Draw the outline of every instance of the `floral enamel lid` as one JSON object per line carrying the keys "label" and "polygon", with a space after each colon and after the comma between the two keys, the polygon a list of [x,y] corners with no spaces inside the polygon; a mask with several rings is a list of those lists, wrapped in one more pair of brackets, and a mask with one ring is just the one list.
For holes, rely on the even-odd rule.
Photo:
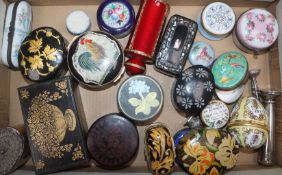
{"label": "floral enamel lid", "polygon": [[208,67],[212,64],[215,59],[215,54],[214,50],[210,44],[203,42],[195,42],[193,45],[189,54],[189,60],[192,65],[201,65],[207,67]]}
{"label": "floral enamel lid", "polygon": [[205,29],[212,34],[219,35],[224,35],[230,33],[233,29],[235,25],[236,20],[234,11],[233,10],[230,6],[224,3],[220,2],[214,2],[205,7],[202,13],[202,24]]}
{"label": "floral enamel lid", "polygon": [[266,10],[262,9],[251,9],[244,13],[239,19],[237,23],[236,29],[236,33],[238,37],[238,38],[243,45],[251,49],[266,49],[268,48],[277,40],[279,32],[279,28],[278,23],[276,19],[271,13]]}
{"label": "floral enamel lid", "polygon": [[203,66],[199,65],[195,65],[183,71],[183,72],[178,78],[172,90],[172,101],[176,109],[184,113],[193,114],[199,114],[205,106],[209,103],[213,96],[215,91],[214,77],[209,69]]}
{"label": "floral enamel lid", "polygon": [[127,79],[123,82],[119,88],[117,98],[119,108],[121,112],[129,118],[135,121],[145,121],[153,118],[158,115],[162,108],[164,98],[162,89],[158,82],[152,78],[148,76],[141,75],[137,75]]}
{"label": "floral enamel lid", "polygon": [[219,57],[214,63],[212,67],[212,71],[215,81],[217,88],[224,90],[231,90],[239,86],[245,78],[248,72],[248,64],[247,60],[245,56],[238,52],[228,52],[219,56]]}

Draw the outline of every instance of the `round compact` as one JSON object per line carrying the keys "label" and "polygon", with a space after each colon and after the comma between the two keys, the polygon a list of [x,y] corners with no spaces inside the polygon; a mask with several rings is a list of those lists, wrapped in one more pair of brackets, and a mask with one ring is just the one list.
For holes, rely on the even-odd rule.
{"label": "round compact", "polygon": [[211,101],[214,94],[215,90],[214,78],[210,70],[204,66],[196,65],[184,70],[182,74],[178,78],[172,89],[172,101],[176,109],[177,109],[181,112],[191,114],[199,114],[206,105]]}
{"label": "round compact", "polygon": [[240,86],[232,90],[227,90],[229,91],[216,89],[216,96],[217,96],[219,100],[223,101],[224,103],[231,104],[236,102],[242,95],[244,91],[244,87],[245,87],[244,85],[240,85]]}
{"label": "round compact", "polygon": [[158,82],[152,78],[148,76],[140,75],[136,75],[124,81],[119,88],[117,98],[119,108],[121,112],[129,118],[135,121],[143,122],[151,119],[158,115],[162,109],[164,98],[163,92]]}
{"label": "round compact", "polygon": [[76,38],[71,44],[69,49],[68,58],[68,66],[71,74],[82,84],[89,87],[94,88],[100,88],[115,82],[119,80],[124,71],[124,66],[123,68],[124,60],[124,55],[120,43],[111,35],[104,32],[86,32]]}
{"label": "round compact", "polygon": [[215,2],[206,6],[203,10],[201,14],[198,18],[198,24],[200,33],[206,38],[210,40],[220,40],[228,36],[232,31],[235,25],[236,19],[235,14],[232,8],[228,5],[224,3],[220,2]]}
{"label": "round compact", "polygon": [[126,0],[106,0],[108,1],[103,1],[99,7],[97,13],[97,21],[100,29],[109,33],[113,35],[118,38],[121,38],[127,36],[131,31],[134,25],[135,19],[135,13],[133,8],[131,4]]}
{"label": "round compact", "polygon": [[208,67],[214,62],[215,58],[215,54],[214,50],[210,44],[203,42],[195,42],[192,47],[189,54],[189,60],[192,65],[201,65],[207,67]]}
{"label": "round compact", "polygon": [[19,57],[18,55],[20,66],[20,70],[23,76],[27,79],[31,81],[38,82],[49,80],[58,76],[62,75],[66,71],[63,71],[65,67],[66,54],[66,48],[64,39],[62,35],[56,30],[50,27],[43,27],[33,30],[24,40],[20,48],[19,53]]}
{"label": "round compact", "polygon": [[216,100],[212,100],[203,110],[201,114],[201,118],[204,124],[209,127],[218,129],[222,128],[228,123],[230,115],[229,114],[229,110],[226,104],[220,101]]}
{"label": "round compact", "polygon": [[242,50],[249,53],[259,54],[264,53],[269,50],[272,45],[274,44],[278,37],[279,32],[279,28],[278,23],[276,19],[271,13],[266,10],[262,9],[251,9],[242,14],[238,20],[235,31],[233,37],[235,44]]}
{"label": "round compact", "polygon": [[228,52],[219,56],[219,57],[214,63],[212,67],[212,71],[215,81],[216,87],[222,90],[231,90],[236,88],[240,85],[242,84],[246,77],[248,72],[248,63],[246,57],[240,53],[236,52]]}
{"label": "round compact", "polygon": [[115,114],[108,114],[95,121],[91,127],[88,132],[87,140],[87,144],[88,150],[97,165],[105,169],[118,169],[123,168],[128,165],[135,156],[138,150],[139,141],[139,137],[138,132],[136,127],[133,123],[122,116]]}
{"label": "round compact", "polygon": [[77,10],[72,12],[67,16],[66,21],[66,26],[68,31],[73,35],[79,35],[85,32],[90,29],[91,25],[91,21],[89,17],[85,12],[80,10]]}
{"label": "round compact", "polygon": [[14,128],[8,127],[4,128],[0,128],[0,156],[1,154],[0,162],[1,166],[0,167],[0,174],[8,174],[10,173],[27,161],[29,157],[29,149],[27,141],[24,136],[19,131]]}

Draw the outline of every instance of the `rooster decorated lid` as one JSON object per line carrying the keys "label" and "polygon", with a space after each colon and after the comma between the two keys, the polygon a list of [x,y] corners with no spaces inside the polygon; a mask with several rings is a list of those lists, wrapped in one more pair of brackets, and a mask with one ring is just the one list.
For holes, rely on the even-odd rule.
{"label": "rooster decorated lid", "polygon": [[233,52],[228,52],[221,55],[219,57],[214,63],[212,67],[212,72],[214,76],[216,86],[220,89],[225,90],[231,90],[236,88],[242,83],[246,76],[248,72],[248,63],[246,57],[242,54],[241,53],[232,51]]}
{"label": "rooster decorated lid", "polygon": [[93,88],[105,86],[118,80],[124,71],[123,63],[124,61],[124,55],[120,43],[111,35],[107,33],[103,32],[96,32],[93,31],[84,33],[76,38],[71,44],[69,49],[68,58],[68,64],[70,72],[80,83],[89,87],[93,87]]}
{"label": "rooster decorated lid", "polygon": [[195,42],[192,47],[189,56],[189,60],[192,65],[201,65],[207,67],[208,67],[212,64],[215,59],[215,54],[214,50],[211,45],[205,42]]}

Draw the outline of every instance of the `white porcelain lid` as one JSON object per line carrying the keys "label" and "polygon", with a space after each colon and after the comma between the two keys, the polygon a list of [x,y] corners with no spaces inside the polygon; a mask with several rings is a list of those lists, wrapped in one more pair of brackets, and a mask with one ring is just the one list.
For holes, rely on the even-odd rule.
{"label": "white porcelain lid", "polygon": [[234,103],[235,102],[241,97],[244,91],[244,85],[242,85],[237,88],[233,90],[231,90],[229,91],[216,89],[216,94],[219,99],[224,102],[228,104]]}
{"label": "white porcelain lid", "polygon": [[85,12],[80,10],[77,10],[72,12],[67,16],[66,21],[66,25],[68,30],[73,34],[78,35],[86,31],[87,31],[91,24],[91,21],[89,17]]}
{"label": "white porcelain lid", "polygon": [[224,35],[230,33],[233,29],[235,25],[236,19],[235,14],[232,8],[228,5],[224,3],[220,2],[214,2],[205,7],[202,13],[202,23],[204,28],[209,32],[216,35]]}
{"label": "white porcelain lid", "polygon": [[251,9],[244,13],[239,19],[236,28],[237,35],[239,40],[247,47],[251,48],[252,49],[265,49],[269,47],[276,41],[278,37],[279,29],[278,23],[276,19],[271,13],[266,10],[262,9]]}

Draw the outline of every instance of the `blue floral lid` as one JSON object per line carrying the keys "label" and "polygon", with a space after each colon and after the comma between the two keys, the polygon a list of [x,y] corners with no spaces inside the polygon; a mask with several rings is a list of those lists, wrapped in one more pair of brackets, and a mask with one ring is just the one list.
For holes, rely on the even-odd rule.
{"label": "blue floral lid", "polygon": [[106,0],[102,2],[102,3],[99,7],[97,13],[97,21],[100,29],[105,31],[113,35],[118,38],[120,38],[124,37],[130,33],[133,27],[135,20],[135,13],[133,8],[131,4],[126,0]]}

